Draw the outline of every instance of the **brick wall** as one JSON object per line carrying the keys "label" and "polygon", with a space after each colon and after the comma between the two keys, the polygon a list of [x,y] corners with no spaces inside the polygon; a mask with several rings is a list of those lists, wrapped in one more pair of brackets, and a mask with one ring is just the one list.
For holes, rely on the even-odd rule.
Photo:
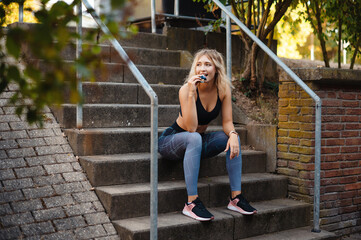
{"label": "brick wall", "polygon": [[46,117],[45,126],[41,129],[35,125],[29,125],[15,114],[15,107],[7,105],[8,100],[13,94],[14,87],[10,86],[9,90],[0,95],[0,239],[119,239],[115,230],[97,196],[94,192],[82,169],[54,117],[49,110],[45,113]]}
{"label": "brick wall", "polygon": [[[345,234],[361,231],[361,96],[361,71],[356,71],[318,68],[320,69],[295,69],[295,73],[322,99],[321,168],[321,189],[320,206],[321,228],[339,234]],[[283,72],[280,76],[279,105],[278,142],[277,163],[277,172],[289,176],[289,196],[313,203],[314,155],[315,104],[311,98]]]}

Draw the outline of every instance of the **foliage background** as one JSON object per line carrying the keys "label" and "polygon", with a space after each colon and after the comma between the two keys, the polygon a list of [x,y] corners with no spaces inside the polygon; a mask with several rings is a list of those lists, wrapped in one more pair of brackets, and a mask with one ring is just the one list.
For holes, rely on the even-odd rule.
{"label": "foliage background", "polygon": [[[31,12],[36,11],[38,11],[41,7],[40,1],[38,0],[26,0],[24,3],[24,9],[30,9],[33,11],[24,11],[23,20],[24,22],[31,23],[36,23],[37,21],[33,13]],[[6,12],[5,21],[2,26],[6,26],[12,23],[18,22],[19,18],[19,4],[17,3],[12,3],[8,6],[6,6],[2,3],[0,3],[1,6],[3,6]]]}

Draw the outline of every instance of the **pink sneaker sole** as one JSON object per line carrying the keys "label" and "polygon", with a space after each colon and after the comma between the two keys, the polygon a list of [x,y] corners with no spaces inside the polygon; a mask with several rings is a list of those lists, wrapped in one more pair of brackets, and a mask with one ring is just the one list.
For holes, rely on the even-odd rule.
{"label": "pink sneaker sole", "polygon": [[208,218],[206,218],[200,217],[195,214],[190,210],[189,210],[187,206],[185,206],[182,212],[183,215],[184,213],[184,215],[199,221],[210,221],[214,219],[214,217]]}
{"label": "pink sneaker sole", "polygon": [[256,212],[258,211],[248,212],[237,206],[235,206],[232,202],[231,200],[227,207],[230,210],[238,212],[244,215],[252,215],[258,213]]}

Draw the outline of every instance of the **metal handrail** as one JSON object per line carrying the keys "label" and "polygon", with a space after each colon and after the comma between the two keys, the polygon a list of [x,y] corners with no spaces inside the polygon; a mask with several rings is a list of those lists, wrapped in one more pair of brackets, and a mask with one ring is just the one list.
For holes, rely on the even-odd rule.
{"label": "metal handrail", "polygon": [[[119,54],[123,60],[127,65],[137,80],[141,85],[146,92],[149,97],[151,101],[151,144],[150,148],[151,154],[151,179],[150,214],[150,238],[153,240],[157,239],[158,213],[158,147],[158,98],[156,94],[148,83],[135,65],[130,59],[124,50],[119,43],[111,33],[108,28],[101,20],[87,0],[81,0],[85,6],[88,11],[104,33],[110,36],[109,40],[115,49]],[[80,19],[82,18],[81,3],[78,3],[78,12]],[[81,24],[78,28],[81,29]]]}
{"label": "metal handrail", "polygon": [[[322,104],[321,99],[317,96],[315,92],[310,89],[294,72],[286,65],[258,38],[231,12],[218,0],[213,0],[214,3],[218,5],[218,7],[241,28],[257,45],[274,60],[290,77],[315,101],[316,105],[315,133],[315,166],[314,189],[314,203],[313,232],[320,232],[319,222],[320,202],[320,186],[321,152],[321,110]],[[227,26],[231,26],[228,23]],[[229,57],[227,55],[227,60]]]}
{"label": "metal handrail", "polygon": [[[231,78],[231,20],[232,20],[268,55],[310,96],[315,102],[316,111],[315,128],[315,166],[314,189],[314,201],[313,232],[320,232],[319,222],[320,206],[320,181],[321,159],[321,116],[322,102],[320,98],[286,65],[259,39],[230,11],[218,0],[212,0],[227,16],[226,22],[227,30],[226,36],[227,38],[227,76]],[[155,11],[152,9],[155,9],[155,1],[151,0],[152,12],[151,11],[152,25],[152,32],[155,33]],[[179,7],[177,6],[175,9]]]}

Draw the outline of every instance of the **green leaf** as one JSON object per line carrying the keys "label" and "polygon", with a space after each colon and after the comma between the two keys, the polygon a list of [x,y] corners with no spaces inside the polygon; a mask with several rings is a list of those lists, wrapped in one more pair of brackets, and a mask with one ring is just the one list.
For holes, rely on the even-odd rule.
{"label": "green leaf", "polygon": [[98,55],[96,54],[100,54],[101,50],[101,47],[97,45],[96,45],[92,47],[92,53]]}
{"label": "green leaf", "polygon": [[116,35],[118,32],[118,24],[116,22],[112,21],[108,23],[107,26],[112,34]]}
{"label": "green leaf", "polygon": [[22,115],[24,109],[23,108],[25,107],[21,106],[18,106],[16,109],[16,113],[18,116]]}
{"label": "green leaf", "polygon": [[21,45],[21,40],[24,39],[25,35],[24,31],[19,28],[13,28],[8,31],[6,42],[6,46],[8,53],[17,59],[18,59],[20,55]]}
{"label": "green leaf", "polygon": [[28,65],[25,70],[24,73],[27,76],[36,81],[40,81],[41,79],[41,72],[37,69],[32,66]]}
{"label": "green leaf", "polygon": [[0,66],[0,93],[1,93],[5,90],[9,83],[8,77],[5,74],[6,68],[4,63],[3,62]]}
{"label": "green leaf", "polygon": [[114,10],[114,8],[121,9],[123,7],[126,1],[124,0],[111,0],[111,5]]}
{"label": "green leaf", "polygon": [[8,69],[8,77],[13,80],[17,82],[19,82],[21,78],[19,71],[19,69],[15,66],[10,66]]}
{"label": "green leaf", "polygon": [[33,123],[40,120],[39,118],[37,109],[33,107],[29,107],[28,105],[27,110],[27,118],[29,123]]}
{"label": "green leaf", "polygon": [[1,4],[0,9],[0,19],[1,19],[5,18],[6,14],[5,10]]}

